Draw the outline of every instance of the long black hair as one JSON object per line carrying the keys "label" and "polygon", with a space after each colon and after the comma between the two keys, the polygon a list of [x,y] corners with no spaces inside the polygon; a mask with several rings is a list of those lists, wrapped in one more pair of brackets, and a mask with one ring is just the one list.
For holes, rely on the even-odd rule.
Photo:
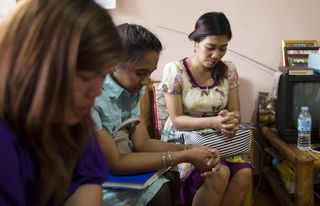
{"label": "long black hair", "polygon": [[[226,16],[221,12],[208,12],[200,16],[195,25],[194,31],[191,32],[188,36],[189,39],[196,42],[200,42],[206,38],[208,36],[213,35],[217,36],[226,35],[229,41],[232,37],[232,34],[230,24]],[[215,66],[213,70],[212,71],[212,76],[219,86],[227,74],[227,66],[221,61],[219,61]]]}

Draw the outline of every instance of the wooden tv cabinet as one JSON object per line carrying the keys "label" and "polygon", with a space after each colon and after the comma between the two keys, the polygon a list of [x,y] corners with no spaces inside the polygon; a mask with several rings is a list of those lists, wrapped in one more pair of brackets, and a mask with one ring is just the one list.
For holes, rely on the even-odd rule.
{"label": "wooden tv cabinet", "polygon": [[320,155],[316,153],[310,152],[303,152],[298,150],[295,144],[289,144],[283,141],[278,135],[276,131],[267,126],[262,126],[260,129],[262,136],[268,140],[273,148],[274,148],[282,154],[284,158],[288,159],[294,165],[295,169],[295,191],[294,198],[290,198],[288,194],[285,190],[278,178],[270,167],[266,165],[264,168],[264,174],[272,187],[278,200],[281,205],[314,206],[314,192],[313,188],[314,178],[314,173],[319,172],[320,166]]}

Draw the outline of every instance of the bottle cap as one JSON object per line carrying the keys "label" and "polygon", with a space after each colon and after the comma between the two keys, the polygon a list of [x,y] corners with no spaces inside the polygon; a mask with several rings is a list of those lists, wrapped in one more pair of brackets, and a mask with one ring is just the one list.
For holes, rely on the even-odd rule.
{"label": "bottle cap", "polygon": [[309,110],[308,106],[301,106],[301,110],[304,111],[308,111]]}

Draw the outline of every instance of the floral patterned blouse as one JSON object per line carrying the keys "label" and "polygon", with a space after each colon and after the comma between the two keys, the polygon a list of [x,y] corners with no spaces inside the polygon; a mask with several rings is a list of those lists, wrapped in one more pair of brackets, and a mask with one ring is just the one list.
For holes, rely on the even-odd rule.
{"label": "floral patterned blouse", "polygon": [[[222,83],[218,85],[214,82],[210,85],[204,87],[197,84],[189,69],[185,59],[179,61],[166,64],[163,71],[163,79],[159,85],[158,89],[168,93],[181,95],[184,114],[195,117],[216,116],[220,111],[226,107],[228,100],[229,90],[239,86],[239,80],[237,71],[235,65],[229,61],[222,62],[227,66],[227,78],[223,79]],[[188,130],[179,131],[175,129],[169,117],[166,119],[161,135],[161,139],[165,141],[180,143],[185,143],[185,139],[189,135],[183,135],[189,132]],[[243,154],[224,158],[227,162],[237,162],[239,163],[250,162],[249,155]],[[198,129],[196,133],[200,133],[204,135],[211,134],[216,134],[216,130],[209,128]],[[179,166],[180,172],[186,170],[183,166]]]}
{"label": "floral patterned blouse", "polygon": [[227,76],[220,85],[216,85],[215,82],[207,87],[205,87],[198,85],[193,77],[185,59],[183,60],[166,64],[163,71],[163,78],[160,84],[160,88],[165,92],[175,94],[180,94],[182,97],[182,101],[184,114],[196,117],[212,116],[216,116],[219,112],[227,106],[229,90],[239,86],[238,74],[235,66],[232,62],[228,61],[224,61],[224,63],[228,68],[227,72]]}

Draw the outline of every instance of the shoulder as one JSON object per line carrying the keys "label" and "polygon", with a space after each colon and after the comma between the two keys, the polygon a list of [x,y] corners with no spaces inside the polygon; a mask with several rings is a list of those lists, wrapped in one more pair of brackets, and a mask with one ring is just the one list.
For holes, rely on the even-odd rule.
{"label": "shoulder", "polygon": [[175,72],[182,73],[182,72],[184,68],[184,67],[181,61],[174,61],[176,62],[171,62],[167,63],[164,67],[164,71],[168,72],[172,71],[170,72]]}
{"label": "shoulder", "polygon": [[161,83],[159,84],[159,88],[163,89],[161,90],[168,93],[179,94],[182,92],[183,82],[184,72],[185,70],[182,62],[181,61],[177,61],[175,62],[167,63],[164,68],[163,71],[163,77]]}
{"label": "shoulder", "polygon": [[228,73],[233,72],[235,72],[237,70],[236,67],[234,63],[230,61],[223,61],[223,63],[227,66],[228,72]]}
{"label": "shoulder", "polygon": [[104,90],[102,90],[101,95],[97,97],[96,96],[95,103],[94,102],[95,106],[99,106],[104,105],[110,100],[110,96],[107,94],[109,93]]}
{"label": "shoulder", "polygon": [[185,75],[184,74],[185,69],[183,63],[180,61],[177,61],[168,63],[164,66],[163,73],[163,77],[162,82],[173,83],[173,81],[177,81],[180,82],[182,81],[181,77]]}
{"label": "shoulder", "polygon": [[233,88],[239,86],[239,78],[238,74],[237,69],[234,63],[230,61],[223,61],[223,62],[227,67],[227,76],[229,83],[230,88]]}
{"label": "shoulder", "polygon": [[112,102],[111,100],[113,96],[112,95],[111,90],[110,92],[107,88],[103,88],[105,89],[102,89],[100,96],[96,97],[94,105],[94,109],[99,113],[104,111],[105,110],[109,110],[107,109],[111,106]]}

